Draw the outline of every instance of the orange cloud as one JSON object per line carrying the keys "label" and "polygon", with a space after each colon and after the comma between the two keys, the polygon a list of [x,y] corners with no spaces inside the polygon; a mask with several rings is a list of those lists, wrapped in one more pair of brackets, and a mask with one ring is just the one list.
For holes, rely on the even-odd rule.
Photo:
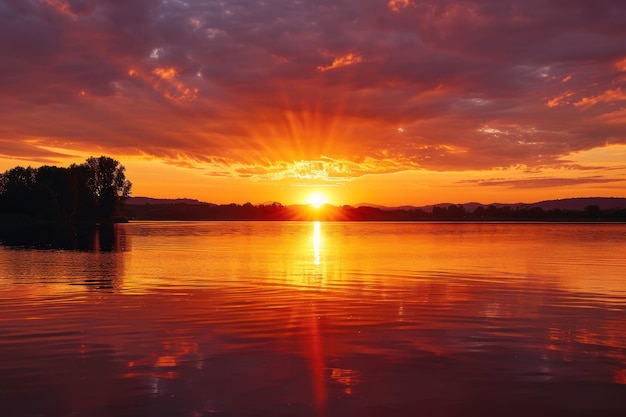
{"label": "orange cloud", "polygon": [[152,72],[161,78],[165,80],[171,81],[177,74],[177,73],[176,69],[172,68],[157,68],[152,71]]}
{"label": "orange cloud", "polygon": [[331,64],[327,66],[318,66],[316,70],[323,72],[334,69],[338,68],[352,65],[357,64],[363,62],[363,59],[361,55],[357,53],[348,53],[348,54],[335,58]]}
{"label": "orange cloud", "polygon": [[411,4],[410,0],[389,0],[388,4],[388,8],[392,11],[398,13],[399,13],[401,7],[402,8],[407,8]]}
{"label": "orange cloud", "polygon": [[622,109],[612,112],[606,113],[601,116],[601,120],[606,123],[611,124],[626,125],[626,109]]}
{"label": "orange cloud", "polygon": [[545,103],[546,106],[550,108],[567,105],[571,103],[572,102],[568,99],[574,96],[573,92],[569,90],[549,100]]}
{"label": "orange cloud", "polygon": [[608,90],[599,95],[591,97],[584,97],[579,101],[573,104],[578,107],[585,106],[591,106],[595,105],[599,103],[608,103],[613,102],[626,101],[626,92],[620,88],[616,88],[618,89]]}
{"label": "orange cloud", "polygon": [[141,73],[134,69],[127,70],[128,75],[132,77],[138,77],[147,82],[157,91],[161,93],[166,98],[178,102],[190,102],[195,100],[198,96],[199,88],[189,86],[179,79],[179,73],[174,67],[157,67],[151,71],[151,74]]}

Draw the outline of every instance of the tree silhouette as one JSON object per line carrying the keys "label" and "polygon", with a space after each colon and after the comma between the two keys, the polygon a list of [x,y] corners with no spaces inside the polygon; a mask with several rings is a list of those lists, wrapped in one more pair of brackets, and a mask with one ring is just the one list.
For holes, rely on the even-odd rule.
{"label": "tree silhouette", "polygon": [[75,180],[68,169],[61,168],[53,166],[43,166],[36,170],[35,176],[36,186],[40,190],[36,193],[42,196],[40,197],[42,204],[47,204],[49,208],[47,217],[60,218],[65,221],[69,220],[74,212],[74,208],[76,205],[76,197],[74,192],[75,186]]}
{"label": "tree silhouette", "polygon": [[130,194],[132,184],[125,178],[125,167],[113,158],[103,156],[96,158],[92,157],[88,158],[84,165],[87,167],[87,180],[86,184],[89,191],[96,202],[98,210],[98,216],[100,220],[110,219],[117,215],[120,215],[123,208],[123,202]]}
{"label": "tree silhouette", "polygon": [[78,165],[74,164],[67,168],[61,168],[54,166],[43,166],[39,168],[24,167],[15,167],[0,175],[0,213],[11,214],[49,221],[76,222],[109,222],[123,215],[124,201],[130,194],[132,184],[125,178],[125,168],[113,158],[102,156],[97,158],[91,157],[85,163]]}

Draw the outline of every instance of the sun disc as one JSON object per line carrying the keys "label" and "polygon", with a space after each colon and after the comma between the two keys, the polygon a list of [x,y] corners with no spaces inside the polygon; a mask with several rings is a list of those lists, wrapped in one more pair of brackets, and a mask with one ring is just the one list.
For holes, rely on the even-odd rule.
{"label": "sun disc", "polygon": [[315,208],[318,208],[322,206],[328,202],[327,197],[322,194],[318,192],[314,192],[308,197],[307,204],[308,204]]}

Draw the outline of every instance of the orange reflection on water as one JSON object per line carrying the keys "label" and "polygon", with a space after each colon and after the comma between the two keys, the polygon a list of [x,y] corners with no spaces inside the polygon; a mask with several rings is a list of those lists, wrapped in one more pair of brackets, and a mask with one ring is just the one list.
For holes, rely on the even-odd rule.
{"label": "orange reflection on water", "polygon": [[[195,406],[183,405],[204,415],[215,408],[229,414],[243,397],[257,404],[304,404],[310,412],[278,410],[275,415],[340,415],[332,408],[349,397],[349,403],[408,404],[417,396],[437,398],[443,388],[450,399],[462,401],[481,383],[496,390],[522,382],[535,381],[601,381],[622,386],[626,383],[626,322],[622,319],[626,293],[623,289],[624,261],[600,249],[590,232],[600,234],[599,242],[622,243],[624,227],[510,225],[348,224],[319,222],[285,223],[222,223],[131,224],[123,226],[133,242],[127,253],[106,254],[14,252],[0,250],[0,271],[7,291],[0,294],[0,333],[15,337],[5,352],[8,362],[29,364],[39,359],[46,374],[61,375],[63,368],[44,358],[66,355],[65,366],[76,358],[101,358],[118,367],[106,374],[113,381],[148,386],[149,392],[169,399],[184,393]],[[83,286],[67,285],[110,272],[120,286],[107,294],[90,294]],[[52,275],[51,285],[14,285],[12,273],[21,271],[34,276]],[[52,285],[59,297],[59,303],[51,303],[47,292]],[[70,277],[61,265],[72,265],[77,277]],[[15,254],[34,263],[21,266]],[[536,397],[543,398],[545,386],[538,386]],[[77,288],[86,294],[76,298]]]}
{"label": "orange reflection on water", "polygon": [[[315,400],[316,415],[321,417],[326,415],[327,409],[326,371],[327,369],[323,346],[324,346],[324,341],[319,328],[319,322],[320,318],[317,313],[315,304],[313,304],[310,317],[308,321],[309,325],[306,331],[309,333],[303,338],[305,343],[304,351],[308,352],[309,358],[308,357],[311,375],[311,381],[313,389],[313,396]],[[318,268],[321,264],[321,257],[320,253],[322,245],[321,225],[319,221],[314,221],[312,238],[313,248],[313,264]]]}
{"label": "orange reflection on water", "polygon": [[313,389],[313,397],[315,401],[316,414],[321,417],[326,415],[327,400],[326,373],[327,367],[323,349],[324,343],[323,337],[319,328],[319,318],[313,309],[309,322],[309,326],[306,330],[307,334],[303,338],[305,344],[304,351],[307,352],[311,375],[311,381]]}
{"label": "orange reflection on water", "polygon": [[344,386],[344,393],[348,395],[353,394],[353,387],[360,382],[360,373],[352,369],[332,368],[330,377],[333,380]]}
{"label": "orange reflection on water", "polygon": [[313,233],[313,245],[314,265],[320,265],[321,262],[320,257],[320,251],[322,243],[321,226],[319,221],[312,222],[314,226]]}

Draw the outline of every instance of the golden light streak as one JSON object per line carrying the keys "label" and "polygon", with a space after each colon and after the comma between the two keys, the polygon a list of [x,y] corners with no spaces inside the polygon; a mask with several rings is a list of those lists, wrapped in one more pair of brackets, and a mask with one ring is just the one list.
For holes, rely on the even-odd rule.
{"label": "golden light streak", "polygon": [[363,174],[364,168],[372,161],[362,160],[355,162],[337,158],[333,155],[348,154],[352,145],[345,139],[353,137],[360,126],[359,121],[345,118],[344,101],[340,95],[333,106],[326,108],[314,101],[308,105],[302,105],[299,91],[287,90],[279,91],[278,98],[283,111],[277,112],[259,109],[248,116],[256,122],[243,126],[244,134],[227,138],[233,148],[242,151],[237,154],[237,159],[217,168],[227,176],[247,178],[257,182],[264,181],[274,182],[294,180],[300,185],[323,182],[336,183],[345,182]]}

